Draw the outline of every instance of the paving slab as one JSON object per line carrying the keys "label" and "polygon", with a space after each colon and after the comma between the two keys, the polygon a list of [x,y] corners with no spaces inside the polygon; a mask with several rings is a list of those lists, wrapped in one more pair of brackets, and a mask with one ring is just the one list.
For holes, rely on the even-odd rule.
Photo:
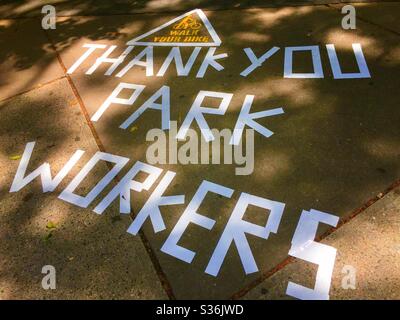
{"label": "paving slab", "polygon": [[16,20],[0,20],[0,101],[31,89],[59,78],[63,76],[63,71],[58,62],[55,54],[41,27],[40,21],[36,19],[20,19]]}
{"label": "paving slab", "polygon": [[[97,215],[88,210],[71,205],[57,198],[59,193],[98,149],[95,141],[66,78],[6,101],[0,104],[0,221],[2,226],[0,232],[0,299],[164,299],[166,295],[140,238],[130,237],[125,231],[130,222],[130,217],[117,215],[117,207],[112,210],[115,214]],[[44,194],[38,178],[16,193],[8,193],[26,144],[32,141],[36,142],[28,168],[30,172],[44,162],[50,162],[53,175],[58,172],[76,150],[80,149],[86,152],[76,165],[54,192]],[[56,273],[56,290],[46,290],[42,289],[42,268],[46,265],[54,266]],[[78,190],[82,196],[108,170],[105,164],[99,164]]]}
{"label": "paving slab", "polygon": [[[190,224],[179,244],[196,252],[193,262],[189,265],[159,250],[182,214],[184,205],[161,208],[167,230],[156,234],[147,220],[144,229],[177,298],[227,298],[259,277],[261,273],[271,269],[287,257],[291,240],[302,210],[312,208],[345,218],[354,210],[385,189],[400,176],[400,134],[398,106],[399,69],[398,36],[367,23],[359,22],[356,31],[344,31],[340,26],[342,15],[335,10],[324,6],[222,11],[206,11],[207,15],[222,41],[216,53],[227,53],[229,57],[221,62],[225,69],[220,72],[210,69],[204,78],[194,78],[202,60],[197,59],[188,77],[176,77],[176,71],[169,69],[164,77],[146,76],[142,68],[133,69],[121,78],[103,75],[109,66],[102,66],[90,76],[85,74],[100,54],[89,57],[71,76],[91,117],[121,81],[147,86],[133,106],[113,106],[93,125],[108,152],[146,162],[146,150],[152,144],[146,141],[146,134],[151,128],[160,127],[161,119],[158,111],[147,111],[127,130],[120,129],[119,125],[163,84],[171,88],[171,120],[177,121],[180,126],[199,90],[233,92],[234,96],[225,117],[206,117],[210,127],[233,129],[246,94],[255,95],[252,112],[284,106],[285,115],[259,120],[275,134],[267,139],[255,133],[255,171],[249,176],[235,176],[234,165],[157,165],[178,173],[168,189],[168,194],[185,194],[187,204],[202,181],[207,180],[236,190],[231,199],[210,195],[202,205],[200,212],[217,221],[212,231]],[[245,274],[236,250],[231,248],[217,277],[208,276],[204,271],[241,191],[287,204],[277,235],[271,234],[268,241],[248,236],[249,243],[260,271],[249,275]],[[86,43],[118,45],[114,58],[125,49],[126,42],[174,18],[176,14],[142,15],[131,16],[59,18],[56,30],[49,33],[67,69],[87,50],[81,47]],[[319,45],[325,78],[321,79],[283,79],[284,47],[302,45]],[[367,79],[334,80],[324,44],[335,44],[343,70],[350,72],[356,68],[351,46],[354,42],[361,44],[372,77]],[[280,47],[280,51],[245,79],[238,75],[250,64],[242,49],[249,47],[259,56],[274,46]],[[159,69],[170,49],[156,47],[154,51],[155,73]],[[134,195],[133,210],[137,213],[153,190]],[[299,55],[296,59],[299,70],[309,70],[311,64],[307,55]],[[262,225],[267,217],[261,212],[252,209],[251,221]],[[182,48],[184,62],[192,52],[192,48]],[[143,49],[137,45],[131,53],[131,58]],[[322,225],[317,234],[325,232],[329,226]],[[198,56],[203,58],[206,51],[204,47]],[[197,126],[191,127],[199,132]]]}
{"label": "paving slab", "polygon": [[[337,257],[333,274],[330,295],[330,299],[400,299],[400,188],[396,188],[366,210],[322,241],[322,243],[333,247],[337,249]],[[310,264],[300,260],[296,260],[279,271],[245,295],[243,299],[261,300],[280,299],[291,299],[285,293],[289,281],[313,288],[315,281],[316,268]],[[353,287],[349,287],[349,270],[354,270]]]}

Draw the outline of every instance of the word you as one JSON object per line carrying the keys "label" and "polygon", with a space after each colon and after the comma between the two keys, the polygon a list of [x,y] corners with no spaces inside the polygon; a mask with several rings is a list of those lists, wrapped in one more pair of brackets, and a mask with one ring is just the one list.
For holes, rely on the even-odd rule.
{"label": "word you", "polygon": [[[160,77],[164,76],[169,67],[174,63],[176,71],[178,76],[188,76],[203,47],[194,47],[190,56],[184,65],[180,47],[172,47],[157,73],[155,75],[153,58],[154,54],[154,50],[153,46],[147,46],[132,58],[122,69],[115,73],[116,69],[122,64],[134,48],[134,46],[128,46],[118,57],[112,58],[110,56],[118,46],[114,45],[109,46],[102,44],[84,44],[83,47],[87,49],[77,61],[68,69],[67,73],[71,74],[90,56],[99,49],[107,49],[101,56],[96,59],[94,64],[84,73],[88,75],[93,74],[100,65],[105,64],[112,64],[103,74],[109,76],[122,77],[135,67],[144,67],[146,76],[155,76]],[[310,46],[299,46],[285,47],[284,52],[283,78],[324,78],[319,45],[312,45]],[[346,73],[342,72],[334,44],[326,44],[326,48],[334,80],[336,79],[371,78],[370,74],[362,49],[361,44],[355,42],[352,47],[359,70],[358,72]],[[196,74],[196,78],[203,78],[209,68],[219,71],[225,69],[218,61],[229,56],[227,53],[215,54],[216,47],[211,47],[206,49],[207,51]],[[239,75],[246,77],[255,70],[263,65],[266,61],[281,49],[275,46],[270,49],[258,57],[256,55],[251,48],[247,48],[243,49],[250,63]],[[294,52],[307,51],[311,53],[311,60],[313,67],[313,71],[308,73],[298,73],[293,71],[294,59]]]}
{"label": "word you", "polygon": [[[161,248],[162,252],[190,264],[196,256],[195,252],[178,244],[190,223],[211,231],[216,221],[197,212],[208,193],[213,193],[230,199],[235,191],[228,187],[205,180],[200,183],[191,200],[185,202],[185,195],[175,195],[163,196],[177,173],[168,170],[163,174],[165,170],[152,165],[137,161],[96,206],[93,211],[101,215],[113,201],[119,200],[119,210],[121,214],[129,214],[131,210],[130,191],[140,192],[154,187],[153,191],[127,230],[129,234],[137,235],[145,221],[149,218],[155,233],[163,231],[166,227],[160,210],[162,206],[187,203],[186,207]],[[267,240],[271,233],[277,233],[285,206],[284,203],[247,193],[242,191],[206,267],[205,272],[214,277],[218,275],[228,251],[232,245],[235,245],[246,274],[257,272],[258,268],[246,236],[247,234]],[[286,294],[302,299],[329,299],[329,291],[336,254],[335,248],[314,241],[319,223],[324,223],[336,227],[339,218],[331,214],[312,209],[303,211],[292,239],[289,255],[318,265],[315,285],[312,289],[289,281]],[[57,198],[86,209],[115,177],[128,162],[128,158],[103,152],[96,152],[60,194]],[[39,176],[41,180],[43,192],[53,192],[85,152],[78,149],[52,179],[50,164],[44,163],[27,175],[26,171],[36,142],[29,142],[26,146],[9,192],[17,192]],[[113,168],[84,196],[73,193],[99,161],[114,163]],[[250,222],[243,219],[249,205],[264,209],[268,216],[266,224],[262,226]],[[143,182],[134,179],[141,173],[148,174]],[[159,184],[153,186],[160,179]]]}

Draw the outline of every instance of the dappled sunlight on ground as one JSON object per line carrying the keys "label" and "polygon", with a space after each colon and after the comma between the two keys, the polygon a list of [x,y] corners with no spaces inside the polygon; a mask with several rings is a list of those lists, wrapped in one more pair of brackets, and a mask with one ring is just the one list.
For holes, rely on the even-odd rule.
{"label": "dappled sunlight on ground", "polygon": [[[178,76],[173,62],[163,77],[156,76],[171,48],[154,47],[154,76],[146,76],[145,67],[135,66],[121,78],[114,76],[144,48],[137,45],[110,77],[103,74],[111,64],[102,65],[91,75],[84,74],[106,49],[99,49],[70,75],[64,73],[85,52],[84,43],[118,45],[111,57],[118,57],[126,48],[126,42],[176,17],[179,13],[120,14],[127,2],[122,0],[114,15],[103,15],[108,5],[106,1],[98,1],[98,15],[91,15],[95,2],[80,2],[73,8],[64,1],[58,1],[64,13],[77,15],[57,18],[57,29],[42,31],[39,18],[0,20],[0,172],[1,224],[0,242],[7,244],[0,252],[1,283],[4,288],[0,298],[48,298],[52,295],[38,290],[41,277],[40,266],[54,262],[65,274],[56,297],[99,298],[163,298],[168,283],[177,298],[226,298],[252,283],[287,257],[291,239],[302,209],[314,208],[345,218],[400,177],[400,142],[398,102],[400,48],[397,35],[375,25],[360,20],[354,32],[340,29],[340,14],[334,7],[320,6],[204,11],[223,42],[215,54],[227,53],[228,57],[217,61],[225,68],[219,72],[210,66],[204,77],[195,77],[209,48],[202,48],[188,76]],[[167,195],[185,194],[185,204],[161,208],[167,229],[156,234],[148,221],[143,227],[143,234],[135,236],[125,233],[132,220],[128,215],[119,215],[118,200],[102,215],[92,213],[93,207],[112,189],[112,183],[86,208],[78,208],[56,198],[94,153],[99,150],[130,158],[129,162],[120,173],[121,178],[137,160],[146,162],[146,151],[151,142],[146,141],[147,131],[161,126],[160,110],[147,110],[125,131],[118,126],[163,85],[170,86],[171,119],[181,125],[200,90],[233,93],[233,99],[224,115],[205,115],[210,128],[234,129],[246,95],[256,95],[250,112],[283,107],[284,114],[258,119],[258,123],[275,133],[268,139],[255,131],[255,172],[247,176],[235,176],[235,165],[155,165],[177,173]],[[245,276],[236,248],[229,250],[219,276],[215,278],[203,273],[241,192],[245,192],[285,203],[286,207],[279,231],[266,240],[249,236],[249,242],[260,272]],[[232,198],[211,195],[198,211],[216,220],[215,227],[210,231],[191,224],[179,244],[196,252],[196,257],[190,265],[161,252],[160,249],[203,179],[235,189]],[[22,155],[26,142],[37,141],[29,169],[49,161],[54,176],[77,148],[85,151],[85,156],[52,194],[43,194],[38,180],[17,193],[8,193],[19,161],[9,159],[13,155]],[[284,79],[285,48],[290,46],[319,46],[324,77],[313,79]],[[121,81],[147,86],[133,105],[112,105],[97,122],[86,123]],[[334,44],[344,72],[358,72],[352,45],[360,42],[372,77],[361,79],[334,79],[325,44]],[[7,1],[0,9],[0,14],[40,16],[41,1],[23,2],[20,6]],[[239,74],[251,64],[243,49],[251,47],[257,58],[275,46],[281,48],[245,78]],[[152,189],[132,194],[132,218],[151,195]],[[101,164],[78,191],[84,195],[109,168]],[[137,1],[132,4],[138,10],[164,10],[168,1]],[[295,54],[295,72],[311,72],[310,54]],[[359,248],[368,237],[360,232],[350,244],[340,243],[340,250],[347,250],[349,245]],[[383,280],[381,274],[373,277],[363,271],[359,277],[368,286]],[[45,226],[50,220],[57,225],[50,239],[45,240],[50,231]],[[184,64],[194,49],[185,47],[181,51]],[[257,211],[255,222],[265,224],[266,213]],[[387,277],[398,279],[398,270],[385,270]],[[186,10],[187,2],[176,0],[173,5]],[[329,228],[325,225],[318,230],[320,235]],[[200,134],[197,123],[190,126]]]}

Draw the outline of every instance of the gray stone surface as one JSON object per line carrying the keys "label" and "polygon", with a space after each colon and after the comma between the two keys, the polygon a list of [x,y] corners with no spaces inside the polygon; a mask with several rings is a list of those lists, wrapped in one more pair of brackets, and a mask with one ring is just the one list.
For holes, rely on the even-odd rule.
{"label": "gray stone surface", "polygon": [[[364,16],[375,23],[358,21],[356,31],[340,29],[342,15],[334,7],[320,6],[286,7],[271,9],[256,8],[205,12],[223,42],[217,53],[227,52],[230,58],[220,61],[226,69],[220,72],[211,69],[202,80],[194,78],[201,61],[196,62],[189,77],[177,77],[173,67],[162,77],[146,77],[142,68],[136,68],[121,78],[104,76],[105,66],[90,75],[84,74],[99,55],[95,54],[70,76],[91,117],[120,81],[147,85],[146,89],[134,106],[112,106],[94,126],[106,151],[136,160],[146,161],[145,154],[149,144],[145,138],[149,129],[160,126],[159,111],[146,111],[130,129],[124,130],[117,128],[134,110],[164,84],[171,87],[171,119],[181,124],[199,90],[231,92],[235,95],[225,117],[207,117],[210,127],[234,128],[245,94],[256,95],[252,112],[284,106],[285,115],[259,121],[276,134],[267,139],[256,133],[255,172],[250,176],[236,177],[233,165],[164,165],[160,167],[178,172],[167,194],[186,194],[186,205],[203,179],[235,189],[235,194],[228,200],[210,194],[199,211],[216,220],[216,226],[210,231],[191,224],[179,244],[196,252],[194,262],[187,264],[161,252],[161,247],[184,210],[184,205],[161,208],[167,229],[155,235],[149,221],[144,226],[144,232],[177,298],[227,298],[250,284],[264,272],[273,268],[286,257],[301,210],[313,208],[345,218],[400,177],[400,137],[398,97],[400,63],[398,51],[399,36],[376,25],[397,28],[390,17],[400,15],[396,4],[370,4],[385,13],[387,18],[374,20],[365,9]],[[3,58],[0,65],[0,99],[9,98],[0,104],[0,221],[3,226],[0,232],[0,298],[167,298],[139,237],[125,233],[131,218],[119,215],[117,202],[99,217],[89,209],[81,209],[57,199],[57,195],[97,149],[95,142],[66,79],[57,80],[63,73],[37,18],[19,19],[0,20]],[[395,191],[378,202],[366,212],[331,235],[329,239],[339,249],[331,294],[332,298],[399,298],[396,241],[398,198]],[[126,14],[149,10],[151,2],[137,2],[137,6],[128,5],[126,1],[114,2],[103,1],[69,2],[60,1],[57,5],[60,14],[74,17],[58,17],[56,30],[49,30],[48,34],[60,55],[63,64],[68,68],[82,55],[84,43],[116,44],[120,54],[127,41],[175,17],[180,13],[165,13],[165,2],[157,2],[156,14]],[[236,250],[231,248],[217,278],[206,275],[204,270],[241,191],[287,203],[278,233],[265,240],[249,236],[249,242],[260,271],[246,277]],[[87,151],[84,158],[53,194],[42,194],[38,180],[14,195],[8,192],[19,161],[10,159],[21,152],[28,141],[37,141],[32,163],[34,167],[45,161],[51,162],[55,173],[77,148]],[[283,79],[284,46],[320,45],[325,79]],[[248,294],[246,298],[287,298],[284,293],[289,278],[311,287],[316,268],[297,262],[286,267]],[[349,72],[356,69],[351,43],[361,43],[372,75],[371,79],[333,80],[325,48],[328,43],[335,43],[343,69]],[[280,46],[279,52],[246,78],[238,76],[249,63],[242,49],[250,46],[259,56],[273,46]],[[17,4],[8,0],[0,5],[1,16],[39,16],[38,2]],[[359,272],[356,291],[340,289],[340,271],[344,264],[354,265]],[[58,272],[58,289],[52,292],[41,289],[41,266],[53,264]],[[86,192],[108,169],[104,166],[97,168],[78,192]],[[133,195],[132,207],[137,213],[153,190]],[[263,211],[251,209],[245,219],[258,224],[265,224],[266,217]],[[170,48],[155,48],[155,72],[159,69]],[[310,70],[308,55],[299,55],[296,61],[298,70]],[[175,11],[188,10],[199,3],[177,1]],[[203,8],[218,9],[227,7],[222,1],[219,8],[201,1]],[[192,50],[187,48],[182,50],[185,62]],[[54,231],[45,227],[50,221],[57,225]],[[10,98],[32,88],[37,88],[16,98]],[[375,236],[386,231],[390,238]],[[375,219],[368,225],[371,209]],[[322,225],[317,234],[321,234],[328,228]],[[206,49],[201,49],[200,58],[204,57]],[[133,55],[142,50],[136,46]],[[256,4],[250,1],[245,6]]]}
{"label": "gray stone surface", "polygon": [[[212,231],[191,224],[181,240],[182,245],[197,253],[191,265],[158,251],[183,212],[184,206],[166,207],[162,210],[168,229],[155,235],[150,223],[146,222],[144,229],[178,298],[226,298],[258,277],[260,273],[245,275],[235,248],[231,249],[217,278],[206,275],[204,270],[241,191],[287,203],[278,234],[272,235],[267,241],[252,237],[248,238],[260,271],[269,270],[286,257],[301,210],[313,208],[343,217],[388,186],[400,175],[398,151],[400,147],[397,91],[398,85],[398,57],[389,54],[397,48],[398,37],[368,24],[360,22],[355,32],[341,30],[341,16],[336,10],[323,6],[298,8],[255,9],[236,11],[206,12],[223,42],[217,53],[227,52],[230,57],[221,62],[226,69],[220,72],[211,69],[202,80],[194,78],[201,62],[196,62],[189,77],[178,77],[173,69],[168,71],[164,77],[146,77],[143,68],[138,67],[121,78],[103,75],[108,66],[103,66],[90,76],[84,74],[100,54],[94,54],[71,75],[91,117],[120,81],[147,85],[144,93],[133,106],[112,106],[94,125],[107,151],[146,162],[145,153],[150,143],[146,141],[146,133],[152,128],[161,126],[159,111],[147,111],[127,130],[118,129],[119,125],[142,103],[164,84],[171,87],[171,119],[181,124],[199,90],[233,92],[234,97],[226,115],[222,117],[207,117],[211,127],[233,129],[245,94],[254,94],[256,98],[252,110],[257,111],[283,106],[285,115],[260,121],[275,133],[269,140],[256,133],[255,146],[255,172],[249,176],[236,177],[232,165],[180,165],[160,166],[178,172],[168,194],[185,194],[188,202],[203,179],[235,189],[233,197],[228,200],[211,195],[202,207],[202,213],[218,221]],[[122,52],[127,41],[173,18],[176,14],[162,15],[143,15],[94,18],[78,17],[62,19],[51,36],[66,66],[70,67],[84,51],[83,43],[114,44],[120,46],[115,56]],[[325,79],[283,79],[283,47],[296,45],[320,45]],[[352,44],[361,42],[373,79],[333,80],[325,48],[328,43],[336,44],[344,70],[354,70],[354,57],[350,49]],[[279,46],[281,51],[245,79],[239,73],[249,64],[242,48],[250,47],[259,55],[273,46]],[[159,69],[170,48],[155,48],[155,73]],[[134,210],[138,212],[150,192],[143,192],[135,197]],[[260,211],[249,213],[257,224],[265,223],[266,216]],[[305,70],[309,67],[307,55],[299,55],[298,69]],[[192,49],[182,50],[186,60]],[[143,50],[137,46],[131,56]],[[128,59],[115,72],[119,72],[127,63]]]}
{"label": "gray stone surface", "polygon": [[[321,243],[337,248],[337,256],[333,274],[330,295],[330,299],[400,299],[400,187],[388,194],[359,215],[326,238]],[[293,263],[288,265],[245,295],[243,299],[291,299],[285,293],[289,281],[294,282],[312,288],[315,281],[316,267],[301,260],[297,260]],[[343,268],[348,265],[355,267],[355,289],[344,289],[341,282],[346,283],[346,273],[342,273]]]}
{"label": "gray stone surface", "polygon": [[63,76],[63,71],[58,62],[56,56],[37,19],[18,19],[16,20],[0,20],[0,101],[44,84]]}
{"label": "gray stone surface", "polygon": [[[0,104],[0,222],[1,226],[0,237],[0,299],[7,299],[123,299],[160,299],[166,297],[140,238],[133,237],[125,232],[131,221],[129,216],[119,216],[115,207],[112,214],[97,215],[89,209],[83,209],[65,202],[56,197],[78,171],[98,149],[84,118],[66,80],[61,80]],[[54,192],[43,195],[39,178],[16,193],[8,193],[20,160],[13,160],[15,156],[22,155],[26,142],[37,141],[28,170],[33,170],[45,161],[51,164],[53,174],[57,172],[77,149],[85,150],[85,154],[72,171]],[[41,272],[43,265],[52,265],[56,268],[57,284],[56,290],[42,290],[41,281],[44,276]],[[79,188],[78,193],[83,195],[106,173],[107,167],[101,163]],[[48,222],[55,224],[56,228],[48,229]]]}

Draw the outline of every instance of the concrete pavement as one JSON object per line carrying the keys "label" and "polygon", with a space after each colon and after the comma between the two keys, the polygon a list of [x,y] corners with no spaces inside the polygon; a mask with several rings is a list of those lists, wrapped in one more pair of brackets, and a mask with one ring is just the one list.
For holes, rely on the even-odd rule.
{"label": "concrete pavement", "polygon": [[[167,297],[162,287],[141,239],[129,237],[124,231],[124,226],[130,218],[117,215],[109,215],[101,219],[87,210],[77,208],[60,201],[55,194],[42,194],[40,181],[36,181],[16,194],[8,192],[18,165],[18,160],[9,159],[19,155],[28,141],[37,141],[32,163],[33,167],[47,160],[57,172],[77,149],[82,149],[88,154],[84,156],[87,160],[98,148],[71,89],[66,79],[62,79],[1,103],[0,111],[1,127],[1,214],[1,266],[0,293],[2,299],[96,299],[101,298],[114,299],[118,298],[131,299],[161,299]],[[44,265],[53,265],[57,272],[57,289],[48,291],[41,288],[42,275],[41,271]],[[96,171],[82,185],[79,191],[83,193],[92,186],[96,180],[103,175],[107,167],[103,164],[96,167]],[[77,173],[82,163],[73,171]]]}
{"label": "concrete pavement", "polygon": [[[400,261],[399,232],[400,228],[399,201],[400,189],[397,187],[380,200],[368,208],[362,213],[324,239],[322,243],[335,247],[338,251],[337,259],[334,272],[330,294],[330,299],[400,299],[399,276]],[[244,290],[240,293],[246,299],[291,299],[285,293],[289,281],[297,283],[305,286],[312,287],[315,280],[315,268],[310,264],[303,263],[301,259],[289,264],[249,291]],[[354,287],[349,285],[348,276],[354,269]]]}
{"label": "concrete pavement", "polygon": [[[100,50],[87,59],[70,75],[65,73],[85,51],[84,44],[116,45],[114,57],[122,53],[128,41],[194,7],[180,1],[174,10],[181,13],[168,12],[161,2],[152,1],[134,6],[123,1],[117,6],[105,1],[91,5],[78,1],[75,5],[61,1],[54,4],[64,16],[57,18],[57,29],[44,31],[40,28],[39,5],[1,4],[0,36],[1,104],[1,205],[2,231],[0,297],[5,299],[32,298],[174,298],[183,299],[250,298],[274,299],[287,298],[285,291],[289,280],[312,287],[316,270],[309,263],[288,259],[288,252],[301,212],[312,208],[333,214],[348,222],[325,237],[330,227],[321,223],[318,232],[325,243],[336,248],[338,253],[332,283],[331,298],[361,299],[366,298],[399,298],[398,271],[399,252],[398,223],[399,209],[398,188],[393,190],[400,176],[400,139],[398,97],[400,62],[399,57],[398,3],[371,3],[357,5],[357,30],[341,29],[340,5],[285,6],[293,3],[277,3],[277,8],[265,8],[255,1],[228,9],[225,4],[197,3],[192,6],[203,8],[222,42],[216,53],[228,53],[228,58],[220,61],[225,70],[219,72],[211,68],[202,79],[195,76],[208,49],[202,48],[188,77],[178,77],[174,68],[169,68],[163,77],[147,76],[142,68],[136,67],[121,78],[103,75],[110,65],[101,66],[91,75],[84,74],[104,51]],[[92,155],[98,150],[146,162],[147,132],[161,123],[158,111],[145,112],[127,131],[118,127],[133,111],[131,106],[111,107],[96,123],[89,120],[121,81],[147,86],[135,105],[139,106],[163,85],[169,86],[171,93],[171,119],[182,123],[199,90],[234,93],[227,113],[222,117],[206,117],[211,128],[233,128],[246,94],[255,95],[252,112],[283,106],[285,115],[258,121],[275,133],[269,139],[255,133],[255,170],[251,176],[234,176],[234,165],[163,165],[159,167],[177,172],[167,194],[185,194],[186,204],[161,208],[167,230],[155,234],[150,222],[145,222],[143,234],[136,236],[125,233],[132,218],[119,214],[117,201],[102,215],[93,214],[94,203],[84,210],[56,198]],[[217,278],[203,272],[239,197],[241,191],[287,204],[278,231],[266,240],[248,235],[248,241],[260,271],[246,275],[236,249],[230,248]],[[191,264],[176,259],[160,250],[202,181],[207,180],[236,190],[231,199],[210,194],[202,204],[200,212],[217,221],[211,231],[191,223],[178,244],[197,253]],[[37,180],[17,193],[8,193],[25,144],[36,140],[32,169],[47,161],[56,173],[76,149],[85,150],[85,156],[54,192],[44,195]],[[320,79],[292,79],[283,77],[285,46],[319,46],[325,78]],[[351,45],[360,42],[372,78],[333,80],[325,45],[335,44],[344,71],[350,72],[356,68]],[[281,50],[246,78],[239,75],[250,63],[242,49],[250,47],[259,56],[275,45]],[[58,281],[57,290],[45,291],[40,286],[42,265],[56,266]],[[356,290],[341,289],[342,270],[345,265],[352,265],[357,271]],[[105,174],[107,166],[98,166],[78,192],[84,194]],[[137,213],[152,193],[153,189],[133,194],[132,211]],[[159,70],[171,48],[155,47],[154,52],[154,71]],[[252,208],[245,218],[253,223],[264,226],[266,218],[263,210]],[[297,73],[310,69],[309,56],[299,54]],[[186,62],[193,49],[183,47],[182,54]],[[143,48],[136,46],[130,54],[137,55]],[[56,224],[55,230],[46,227],[50,220]],[[111,189],[109,185],[97,202]]]}

